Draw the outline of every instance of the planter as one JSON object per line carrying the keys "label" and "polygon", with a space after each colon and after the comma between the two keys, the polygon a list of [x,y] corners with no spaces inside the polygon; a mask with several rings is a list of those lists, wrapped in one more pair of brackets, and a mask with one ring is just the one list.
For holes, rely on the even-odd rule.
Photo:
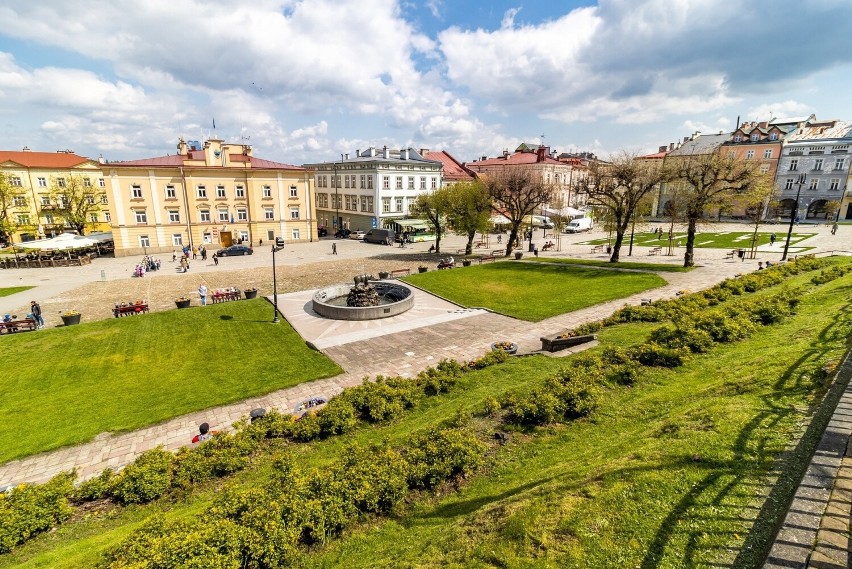
{"label": "planter", "polygon": [[510,343],[508,348],[504,346],[500,346],[497,344],[505,344],[505,342],[501,342],[499,343],[492,343],[490,348],[494,351],[503,351],[511,355],[516,354],[519,346],[515,343]]}
{"label": "planter", "polygon": [[258,292],[255,288],[254,290],[244,290],[244,298],[247,299],[253,299],[257,297]]}
{"label": "planter", "polygon": [[81,318],[81,314],[76,314],[72,315],[67,315],[69,316],[63,315],[61,316],[64,326],[76,325],[80,323]]}
{"label": "planter", "polygon": [[390,273],[388,272],[381,271],[377,274],[379,274],[379,278],[382,280],[388,279],[390,277]]}
{"label": "planter", "polygon": [[426,273],[428,270],[428,268],[426,267],[418,267],[418,272],[421,273]]}
{"label": "planter", "polygon": [[515,252],[514,255],[516,260],[520,260],[522,258],[523,254],[523,252],[517,251],[519,252]]}
{"label": "planter", "polygon": [[175,302],[178,309],[187,308],[190,306],[191,299],[186,299],[184,300],[176,300]]}
{"label": "planter", "polygon": [[558,338],[559,335],[540,337],[542,344],[542,351],[553,352],[568,348],[574,346],[593,341],[597,339],[597,335],[584,335],[565,338]]}
{"label": "planter", "polygon": [[471,265],[471,260],[463,260],[462,262],[463,266],[467,267]]}

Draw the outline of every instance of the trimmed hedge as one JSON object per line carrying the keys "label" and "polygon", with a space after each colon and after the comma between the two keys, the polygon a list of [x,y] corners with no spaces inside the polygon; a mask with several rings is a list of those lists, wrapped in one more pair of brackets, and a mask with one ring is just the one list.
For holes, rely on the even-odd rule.
{"label": "trimmed hedge", "polygon": [[52,478],[49,482],[39,485],[22,485],[7,493],[0,493],[0,553],[7,553],[14,547],[42,532],[46,531],[59,524],[72,515],[72,509],[68,503],[68,498],[73,490],[73,481],[77,475],[71,473],[62,473]]}

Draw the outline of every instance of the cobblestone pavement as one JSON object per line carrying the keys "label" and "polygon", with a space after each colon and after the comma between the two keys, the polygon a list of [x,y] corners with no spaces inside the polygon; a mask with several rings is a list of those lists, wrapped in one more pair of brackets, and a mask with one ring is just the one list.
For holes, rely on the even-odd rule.
{"label": "cobblestone pavement", "polygon": [[[524,322],[491,312],[395,333],[391,341],[381,336],[329,347],[322,350],[346,371],[341,375],[296,386],[237,403],[190,414],[129,433],[115,435],[104,433],[87,443],[46,453],[0,465],[0,485],[45,481],[60,471],[77,468],[82,480],[91,477],[107,467],[120,468],[157,444],[173,450],[188,444],[201,422],[207,421],[215,428],[224,429],[256,407],[286,410],[317,394],[328,397],[377,374],[411,376],[445,358],[467,360],[481,356],[493,342],[508,339],[518,342],[520,353],[535,353],[540,347],[540,336],[604,318],[625,304],[638,304],[643,299],[671,298],[678,290],[702,290],[732,275],[757,269],[758,260],[779,260],[781,249],[777,246],[760,251],[757,259],[744,261],[725,259],[725,251],[698,249],[696,257],[701,267],[688,273],[660,273],[669,283],[660,288],[534,323]],[[192,263],[189,273],[179,273],[169,257],[163,259],[163,269],[142,278],[129,278],[137,259],[97,259],[89,267],[0,271],[0,287],[22,284],[36,285],[35,289],[0,299],[0,310],[24,313],[31,297],[41,301],[49,325],[59,324],[58,312],[69,307],[83,312],[85,320],[109,319],[114,302],[145,299],[154,311],[172,309],[175,296],[193,295],[201,281],[212,289],[229,286],[256,287],[266,297],[272,294],[271,252],[257,248],[254,256],[221,259],[219,266],[199,261]],[[437,256],[427,252],[428,244],[417,244],[404,249],[338,241],[338,255],[331,255],[331,244],[325,241],[295,246],[276,255],[279,294],[315,288],[350,280],[352,275],[436,264]],[[835,552],[837,540],[848,536],[852,459],[848,456],[838,463],[841,467],[827,515],[808,518],[815,536],[821,519],[826,526],[820,532],[826,546],[816,552]],[[852,226],[842,226],[837,236],[830,236],[827,228],[815,227],[816,236],[806,243],[817,250],[852,249]],[[602,236],[595,233],[565,238],[560,251],[540,254],[604,260],[606,255],[590,253],[590,246],[576,243]],[[634,256],[623,260],[678,263],[682,257],[647,256],[647,248],[636,247]],[[442,242],[445,252],[464,246],[460,238],[452,237]],[[847,398],[844,409],[848,426],[852,403]],[[733,225],[726,230],[743,231],[743,225]],[[846,533],[836,527],[845,520]],[[811,567],[841,567],[814,563]]]}

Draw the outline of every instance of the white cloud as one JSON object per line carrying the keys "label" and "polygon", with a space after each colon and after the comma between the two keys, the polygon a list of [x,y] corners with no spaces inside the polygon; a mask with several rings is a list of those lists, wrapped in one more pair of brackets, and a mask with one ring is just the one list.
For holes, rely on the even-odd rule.
{"label": "white cloud", "polygon": [[789,100],[780,102],[762,104],[748,110],[743,120],[767,121],[773,118],[787,118],[805,116],[811,115],[815,111],[808,105],[798,101]]}

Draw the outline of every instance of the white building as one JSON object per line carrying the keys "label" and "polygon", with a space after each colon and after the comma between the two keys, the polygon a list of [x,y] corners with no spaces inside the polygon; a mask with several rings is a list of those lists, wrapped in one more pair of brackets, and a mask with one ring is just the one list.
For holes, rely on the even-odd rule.
{"label": "white building", "polygon": [[378,149],[371,147],[365,150],[356,150],[353,156],[346,154],[336,161],[304,165],[315,172],[315,189],[318,224],[333,234],[339,229],[360,230],[366,231],[375,227],[381,228],[394,226],[392,222],[406,217],[418,194],[434,190],[442,186],[442,162],[425,159],[420,152],[412,148],[393,150],[386,148]]}

